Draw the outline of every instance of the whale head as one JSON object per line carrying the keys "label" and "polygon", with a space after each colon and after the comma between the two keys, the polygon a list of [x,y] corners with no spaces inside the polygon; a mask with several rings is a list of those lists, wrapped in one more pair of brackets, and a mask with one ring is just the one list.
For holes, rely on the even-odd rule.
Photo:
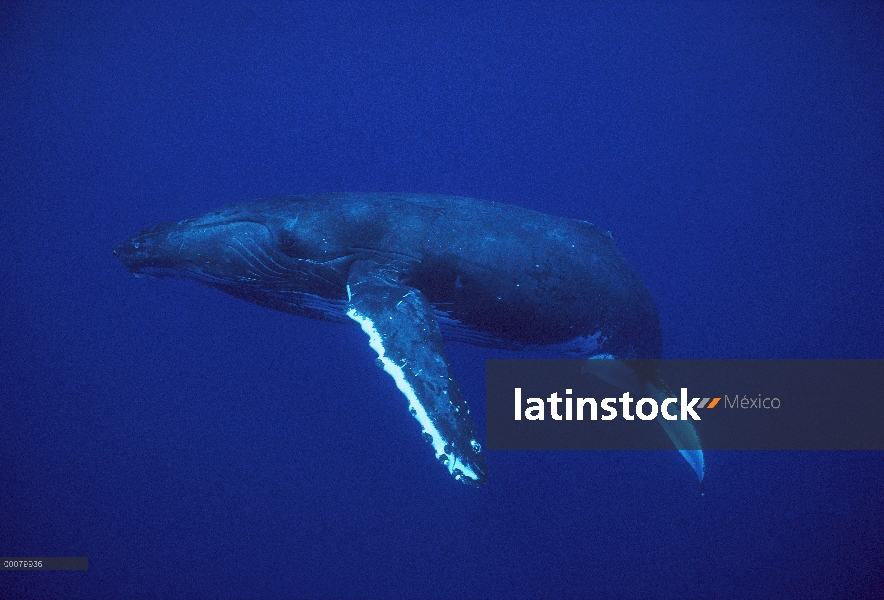
{"label": "whale head", "polygon": [[257,250],[268,266],[280,261],[279,253],[274,251],[273,234],[262,215],[228,207],[200,217],[162,223],[145,229],[127,238],[113,249],[113,253],[121,259],[130,272],[137,275],[174,276],[193,278],[199,280],[236,282],[250,271],[264,271],[254,254]]}
{"label": "whale head", "polygon": [[291,288],[302,286],[308,288],[318,284],[316,271],[347,254],[314,234],[308,218],[299,221],[298,214],[289,213],[284,218],[274,211],[234,204],[200,217],[163,223],[147,228],[127,238],[113,249],[113,253],[120,258],[130,272],[137,275],[185,277],[213,286],[234,286],[247,288],[275,290],[284,284]]}

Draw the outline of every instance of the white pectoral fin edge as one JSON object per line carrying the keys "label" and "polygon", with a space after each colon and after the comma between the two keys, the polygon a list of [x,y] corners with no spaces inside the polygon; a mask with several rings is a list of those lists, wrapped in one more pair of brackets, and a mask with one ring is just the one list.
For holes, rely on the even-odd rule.
{"label": "white pectoral fin edge", "polygon": [[369,345],[377,353],[379,365],[392,377],[397,387],[407,400],[409,412],[421,426],[424,439],[432,445],[436,457],[456,480],[480,486],[485,481],[487,469],[467,406],[451,373],[439,327],[430,304],[418,290],[400,282],[390,269],[371,261],[361,261],[352,267],[348,279],[348,299],[347,316],[358,323],[369,339]]}
{"label": "white pectoral fin edge", "polygon": [[354,308],[350,308],[347,313],[350,318],[357,322],[369,338],[369,345],[377,354],[385,371],[393,378],[396,385],[409,402],[409,410],[421,425],[423,432],[429,434],[433,439],[432,445],[437,456],[444,454],[444,443],[441,436],[424,408],[418,400],[415,391],[408,382],[402,369],[386,356],[381,337],[374,324],[369,318],[358,313]]}

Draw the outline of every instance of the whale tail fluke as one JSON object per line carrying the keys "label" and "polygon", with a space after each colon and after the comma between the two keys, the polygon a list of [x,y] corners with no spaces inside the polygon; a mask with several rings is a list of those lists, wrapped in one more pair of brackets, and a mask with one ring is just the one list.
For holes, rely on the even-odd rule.
{"label": "whale tail fluke", "polygon": [[[703,482],[705,474],[705,461],[699,437],[691,421],[687,420],[667,420],[658,414],[657,420],[682,456],[694,470],[700,482]],[[645,385],[645,396],[654,398],[658,403],[662,403],[665,399],[675,397],[675,395],[664,388],[660,389],[648,381]]]}
{"label": "whale tail fluke", "polygon": [[[640,374],[626,361],[606,356],[587,360],[582,372],[591,374],[605,382],[624,391],[630,392],[634,398],[651,397],[661,404],[665,399],[675,397],[666,387],[657,373],[649,380],[645,380],[647,373],[640,373],[644,383],[639,380]],[[673,443],[675,447],[695,472],[700,482],[705,478],[705,463],[700,439],[692,423],[687,420],[667,420],[658,414],[657,420]]]}

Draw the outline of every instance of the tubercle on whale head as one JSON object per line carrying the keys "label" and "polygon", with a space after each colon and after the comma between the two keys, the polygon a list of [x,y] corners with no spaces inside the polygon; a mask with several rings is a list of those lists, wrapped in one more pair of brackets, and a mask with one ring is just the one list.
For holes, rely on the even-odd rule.
{"label": "tubercle on whale head", "polygon": [[163,223],[145,229],[125,239],[113,248],[113,254],[121,260],[130,272],[137,275],[144,269],[152,267],[161,268],[173,268],[178,261],[172,260],[172,256],[164,249],[167,244],[169,227],[172,223]]}

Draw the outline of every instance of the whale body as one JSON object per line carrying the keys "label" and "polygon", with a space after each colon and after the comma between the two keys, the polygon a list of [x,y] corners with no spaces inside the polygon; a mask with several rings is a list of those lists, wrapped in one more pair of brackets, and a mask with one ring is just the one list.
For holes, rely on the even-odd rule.
{"label": "whale body", "polygon": [[[256,304],[302,316],[361,325],[384,370],[393,377],[439,460],[458,481],[479,486],[487,479],[487,466],[468,408],[449,365],[443,339],[505,349],[535,349],[565,357],[660,358],[661,332],[655,304],[645,285],[616,248],[611,235],[587,222],[565,219],[505,204],[451,196],[400,194],[335,194],[271,198],[227,206],[203,216],[155,225],[128,238],[113,250],[133,274],[186,277]],[[686,421],[668,434],[702,480],[703,454],[692,426]],[[626,368],[602,379],[663,395],[665,391],[652,373],[633,373]]]}

